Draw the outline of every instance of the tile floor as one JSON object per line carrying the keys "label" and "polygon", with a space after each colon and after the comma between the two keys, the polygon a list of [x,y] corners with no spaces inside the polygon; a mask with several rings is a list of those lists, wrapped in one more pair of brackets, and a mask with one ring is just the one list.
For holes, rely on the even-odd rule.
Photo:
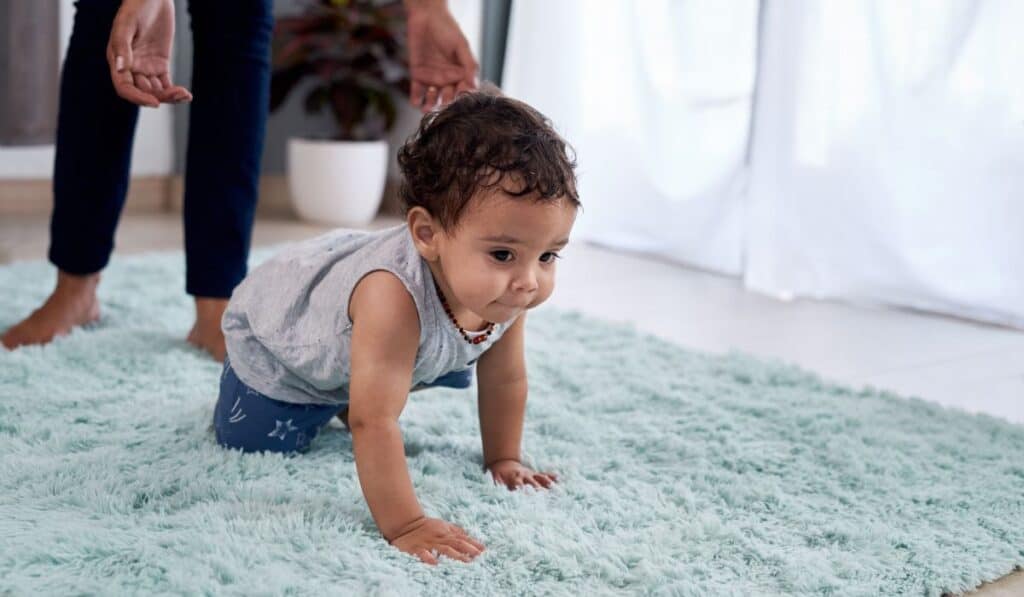
{"label": "tile floor", "polygon": [[[565,250],[556,291],[545,307],[571,308],[606,319],[626,322],[691,349],[713,352],[734,350],[792,362],[834,380],[855,386],[870,385],[976,412],[985,412],[1024,425],[1024,331],[904,310],[811,301],[783,302],[744,291],[737,280],[635,255],[627,255],[596,246],[578,243]],[[177,214],[125,215],[117,235],[118,253],[132,253],[182,248],[181,216]],[[47,216],[0,216],[0,262],[45,258],[49,232]],[[326,231],[326,227],[285,220],[257,220],[254,232],[254,246],[262,246],[304,238]],[[1024,572],[1018,572],[980,590],[977,595],[998,596],[1024,595]],[[399,221],[385,218],[374,222],[374,227],[388,226]]]}

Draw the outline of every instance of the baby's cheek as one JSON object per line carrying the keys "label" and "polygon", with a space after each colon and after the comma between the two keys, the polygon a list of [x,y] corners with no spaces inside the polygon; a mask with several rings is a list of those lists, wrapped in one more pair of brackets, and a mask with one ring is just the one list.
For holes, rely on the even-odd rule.
{"label": "baby's cheek", "polygon": [[528,307],[531,308],[535,307],[543,303],[549,298],[553,291],[554,286],[552,282],[547,284],[541,285],[535,298]]}

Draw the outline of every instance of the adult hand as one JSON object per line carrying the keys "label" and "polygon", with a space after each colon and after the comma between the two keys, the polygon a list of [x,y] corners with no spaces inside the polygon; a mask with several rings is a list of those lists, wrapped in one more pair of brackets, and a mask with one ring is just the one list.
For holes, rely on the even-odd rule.
{"label": "adult hand", "polygon": [[471,52],[467,40],[446,6],[444,0],[406,0],[408,40],[410,64],[410,100],[413,105],[420,108],[424,113],[449,102],[460,92],[477,88],[476,77],[478,65]]}
{"label": "adult hand", "polygon": [[119,96],[138,105],[157,107],[161,102],[174,103],[192,100],[192,95],[188,90],[171,82],[169,70],[175,17],[173,0],[124,0],[114,20],[107,48],[107,58],[114,87]]}
{"label": "adult hand", "polygon": [[460,527],[440,519],[423,517],[401,529],[396,537],[388,542],[403,552],[418,556],[424,562],[433,566],[438,563],[437,556],[444,555],[457,560],[468,562],[484,551],[484,545],[471,537]]}
{"label": "adult hand", "polygon": [[546,472],[536,472],[525,466],[516,460],[505,459],[491,463],[488,467],[494,481],[505,485],[508,489],[513,490],[524,485],[529,485],[537,489],[544,488],[550,488],[557,480],[557,474]]}

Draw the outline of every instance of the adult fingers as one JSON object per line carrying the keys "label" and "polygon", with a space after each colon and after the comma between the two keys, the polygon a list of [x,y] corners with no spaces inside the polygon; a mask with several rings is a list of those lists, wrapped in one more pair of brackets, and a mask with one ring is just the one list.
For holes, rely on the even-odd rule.
{"label": "adult fingers", "polygon": [[192,101],[193,97],[189,90],[180,86],[174,86],[169,92],[175,103],[188,102]]}
{"label": "adult fingers", "polygon": [[411,77],[414,80],[425,86],[432,85],[439,88],[447,85],[456,84],[460,81],[467,79],[466,71],[463,67],[454,65],[440,65],[436,66],[420,65],[412,68]]}
{"label": "adult fingers", "polygon": [[160,103],[155,97],[138,89],[135,85],[133,76],[131,72],[126,70],[116,74],[114,81],[114,86],[115,90],[119,96],[126,100],[136,104],[151,107],[157,107]]}
{"label": "adult fingers", "polygon": [[165,89],[159,77],[153,76],[148,76],[147,78],[151,87],[151,88],[155,95],[159,96],[163,95],[163,92]]}
{"label": "adult fingers", "polygon": [[410,103],[425,113],[437,107],[438,99],[443,106],[461,92],[473,89],[477,86],[471,76],[467,81],[465,69],[458,66],[421,66],[413,68],[410,87]]}
{"label": "adult fingers", "polygon": [[440,105],[443,106],[448,104],[454,99],[456,91],[456,87],[453,85],[446,85],[441,89],[440,96]]}
{"label": "adult fingers", "polygon": [[470,82],[465,80],[461,80],[456,87],[456,96],[460,95],[463,93],[469,92],[477,88]]}
{"label": "adult fingers", "polygon": [[426,88],[423,104],[421,108],[423,112],[428,112],[436,107],[439,89],[435,86],[431,85]]}
{"label": "adult fingers", "polygon": [[184,95],[179,90],[173,89],[164,89],[161,93],[159,100],[164,103],[173,103],[175,104],[184,101]]}
{"label": "adult fingers", "polygon": [[192,101],[193,97],[190,91],[185,88],[180,86],[176,86],[174,90],[175,102],[188,102]]}
{"label": "adult fingers", "polygon": [[131,70],[133,62],[133,55],[131,47],[131,41],[136,31],[132,21],[115,18],[108,41],[107,56],[112,75],[122,72]]}
{"label": "adult fingers", "polygon": [[135,28],[132,21],[114,19],[107,47],[107,58],[112,82],[116,92],[122,98],[139,105],[154,107],[159,105],[158,100],[150,94],[143,92],[136,87],[131,70],[133,62],[133,55],[130,42],[135,33]]}
{"label": "adult fingers", "polygon": [[192,99],[192,95],[189,90],[182,86],[173,84],[170,79],[168,73],[165,72],[160,75],[160,81],[169,100],[174,102],[191,101]]}
{"label": "adult fingers", "polygon": [[152,89],[150,85],[148,76],[141,74],[136,73],[133,77],[134,86],[145,93],[152,95]]}
{"label": "adult fingers", "polygon": [[413,79],[410,84],[410,91],[409,98],[410,102],[415,108],[419,109],[422,104],[424,90],[424,86],[419,82]]}
{"label": "adult fingers", "polygon": [[179,86],[173,86],[170,88],[164,88],[160,93],[158,97],[159,101],[166,103],[180,103],[189,101],[191,98],[191,94],[185,89]]}

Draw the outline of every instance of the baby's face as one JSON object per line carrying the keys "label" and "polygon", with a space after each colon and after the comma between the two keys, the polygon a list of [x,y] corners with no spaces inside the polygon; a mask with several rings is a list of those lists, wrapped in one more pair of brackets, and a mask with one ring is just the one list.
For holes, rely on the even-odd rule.
{"label": "baby's face", "polygon": [[442,233],[440,256],[449,297],[482,319],[490,322],[505,323],[546,300],[553,291],[558,253],[567,243],[578,210],[565,200],[537,202],[530,198],[510,197],[500,192],[483,198],[476,198],[466,207],[455,229],[449,234]]}

